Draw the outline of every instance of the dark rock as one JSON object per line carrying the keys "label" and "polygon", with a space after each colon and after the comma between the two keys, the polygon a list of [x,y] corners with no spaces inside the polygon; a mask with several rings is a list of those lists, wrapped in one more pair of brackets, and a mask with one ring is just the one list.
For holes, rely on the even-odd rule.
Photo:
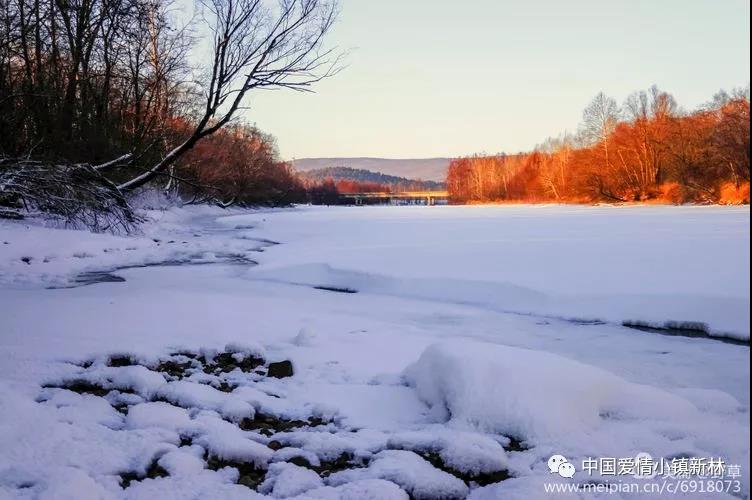
{"label": "dark rock", "polygon": [[157,463],[157,459],[154,459],[147,469],[145,475],[134,473],[136,472],[125,472],[120,474],[121,481],[120,482],[122,488],[126,489],[135,481],[140,481],[148,478],[152,479],[169,476],[169,473]]}
{"label": "dark rock", "polygon": [[237,368],[244,372],[250,372],[255,368],[264,364],[264,360],[253,356],[248,356],[240,360],[235,359],[234,353],[225,352],[227,353],[221,353],[214,357],[213,363],[204,362],[204,372],[209,373],[227,373]]}
{"label": "dark rock", "polygon": [[165,469],[158,464],[156,460],[154,460],[149,467],[146,472],[146,478],[168,477],[169,473]]}
{"label": "dark rock", "polygon": [[312,427],[323,425],[326,425],[331,422],[329,422],[320,417],[309,417],[307,420],[308,425]]}
{"label": "dark rock", "polygon": [[272,415],[268,415],[260,413],[256,413],[253,418],[245,418],[240,422],[239,427],[243,430],[252,430],[260,433],[266,436],[270,436],[278,432],[285,432],[297,428],[310,426],[308,422],[300,420],[289,420],[280,418]]}
{"label": "dark rock", "polygon": [[510,443],[503,447],[506,451],[515,452],[525,451],[530,448],[522,441],[516,438],[512,437],[508,437]]}
{"label": "dark rock", "polygon": [[185,371],[193,366],[190,361],[181,363],[171,360],[162,361],[156,368],[156,371],[160,371],[178,379],[182,379],[185,375]]}
{"label": "dark rock", "polygon": [[225,381],[222,381],[218,383],[215,382],[210,384],[213,387],[221,392],[230,393],[238,386],[229,383]]}
{"label": "dark rock", "polygon": [[129,408],[127,404],[123,403],[117,403],[119,404],[115,404],[111,405],[115,410],[124,415],[128,415],[128,410]]}
{"label": "dark rock", "polygon": [[266,472],[264,470],[258,469],[251,463],[224,460],[212,455],[207,455],[205,459],[208,469],[216,471],[225,467],[232,467],[238,469],[239,475],[237,483],[255,490],[260,483],[264,480]]}
{"label": "dark rock", "polygon": [[293,376],[293,366],[290,360],[285,360],[283,361],[270,363],[268,366],[267,376],[277,378],[284,378],[288,377]]}
{"label": "dark rock", "polygon": [[411,450],[423,458],[436,468],[450,474],[467,483],[473,482],[480,486],[484,486],[497,483],[505,480],[511,477],[507,470],[501,470],[488,473],[482,473],[478,474],[466,473],[457,470],[445,464],[439,453]]}
{"label": "dark rock", "polygon": [[139,475],[134,472],[126,472],[119,474],[120,478],[120,484],[123,489],[128,488],[132,482],[140,480]]}
{"label": "dark rock", "polygon": [[288,462],[298,466],[308,468],[312,468],[312,464],[304,457],[300,456],[296,456],[289,459]]}
{"label": "dark rock", "polygon": [[108,366],[113,367],[122,367],[135,365],[136,363],[130,356],[126,355],[114,355],[109,358],[108,362]]}
{"label": "dark rock", "polygon": [[90,359],[89,360],[85,360],[78,362],[71,363],[82,368],[86,369],[90,368],[93,364],[94,360]]}
{"label": "dark rock", "polygon": [[322,477],[326,477],[331,474],[337,472],[348,469],[362,467],[366,464],[362,462],[356,462],[353,455],[347,452],[343,452],[340,456],[333,460],[329,461],[322,461],[318,467],[309,467],[316,472]]}
{"label": "dark rock", "polygon": [[99,385],[90,382],[86,380],[75,379],[73,380],[69,380],[60,385],[44,385],[43,388],[54,388],[70,390],[79,394],[91,394],[97,396],[102,397],[109,393],[109,389],[106,389]]}
{"label": "dark rock", "polygon": [[272,439],[267,445],[269,448],[275,451],[280,449],[283,447],[281,443],[279,441],[273,440]]}
{"label": "dark rock", "polygon": [[248,474],[240,475],[238,479],[237,484],[245,486],[251,489],[255,490],[264,479],[264,476],[254,472],[253,474]]}

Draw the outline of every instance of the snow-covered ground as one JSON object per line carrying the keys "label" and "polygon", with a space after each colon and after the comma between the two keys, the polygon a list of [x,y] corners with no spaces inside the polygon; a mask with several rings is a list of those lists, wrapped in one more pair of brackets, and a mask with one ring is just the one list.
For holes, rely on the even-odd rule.
{"label": "snow-covered ground", "polygon": [[[539,207],[353,207],[230,212],[201,206],[150,213],[141,236],[119,237],[0,221],[0,498],[254,498],[259,495],[305,498],[546,498],[546,484],[628,481],[632,476],[589,475],[580,465],[590,457],[633,457],[642,452],[667,459],[721,457],[728,465],[740,465],[739,491],[708,494],[677,493],[674,497],[708,498],[749,497],[749,346],[710,338],[693,338],[623,327],[624,320],[657,327],[680,325],[722,337],[749,339],[749,208],[714,207]],[[577,470],[573,479],[551,474],[547,461],[554,454],[565,455]],[[281,360],[293,361],[294,376],[277,380],[262,365]],[[604,498],[655,498],[643,494],[602,494]],[[598,497],[598,493],[570,492],[572,498]],[[211,368],[232,359],[227,370]]]}

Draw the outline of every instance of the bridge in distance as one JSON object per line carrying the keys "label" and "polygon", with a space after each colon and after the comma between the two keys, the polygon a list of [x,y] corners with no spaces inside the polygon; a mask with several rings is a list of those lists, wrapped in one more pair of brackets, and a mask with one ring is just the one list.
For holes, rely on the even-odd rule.
{"label": "bridge in distance", "polygon": [[392,193],[380,192],[358,193],[340,193],[339,197],[346,203],[357,205],[372,204],[382,204],[405,205],[413,204],[420,205],[425,205],[448,204],[448,191],[410,191],[408,192],[398,192]]}

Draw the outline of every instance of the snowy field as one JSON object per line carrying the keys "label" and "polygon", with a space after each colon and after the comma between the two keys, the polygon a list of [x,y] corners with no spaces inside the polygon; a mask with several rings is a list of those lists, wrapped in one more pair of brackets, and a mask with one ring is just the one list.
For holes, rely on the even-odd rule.
{"label": "snowy field", "polygon": [[[589,457],[633,457],[643,452],[668,461],[692,457],[717,458],[741,468],[729,492],[666,495],[676,498],[749,498],[749,305],[750,215],[748,207],[514,207],[400,207],[304,208],[242,212],[200,207],[151,212],[141,234],[123,237],[49,228],[27,223],[0,222],[0,498],[244,498],[353,499],[548,498],[546,486],[623,481],[661,482],[581,470]],[[551,498],[656,498],[654,492],[602,494],[574,490]],[[577,469],[572,479],[551,473],[547,462],[553,454],[564,455]],[[285,360],[292,361],[293,377],[274,375]]]}

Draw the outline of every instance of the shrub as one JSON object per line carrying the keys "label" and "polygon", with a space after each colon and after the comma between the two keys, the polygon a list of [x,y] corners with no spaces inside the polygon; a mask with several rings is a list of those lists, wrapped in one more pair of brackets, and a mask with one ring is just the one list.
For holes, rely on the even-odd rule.
{"label": "shrub", "polygon": [[734,205],[749,204],[750,200],[750,182],[740,184],[739,186],[733,183],[726,183],[722,185],[720,195],[719,203],[730,205]]}

